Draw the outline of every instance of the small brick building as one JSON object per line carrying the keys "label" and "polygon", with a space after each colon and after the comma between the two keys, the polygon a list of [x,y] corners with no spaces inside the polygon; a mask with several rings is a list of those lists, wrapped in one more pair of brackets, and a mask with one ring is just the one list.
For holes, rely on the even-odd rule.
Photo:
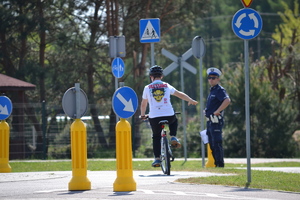
{"label": "small brick building", "polygon": [[21,159],[25,158],[25,152],[26,145],[25,147],[24,128],[24,108],[22,104],[26,103],[24,96],[26,90],[33,90],[37,87],[35,85],[6,75],[0,73],[0,95],[4,95],[11,99],[13,106],[12,116],[10,120],[14,123],[13,132],[13,138],[11,132],[10,141],[10,159]]}

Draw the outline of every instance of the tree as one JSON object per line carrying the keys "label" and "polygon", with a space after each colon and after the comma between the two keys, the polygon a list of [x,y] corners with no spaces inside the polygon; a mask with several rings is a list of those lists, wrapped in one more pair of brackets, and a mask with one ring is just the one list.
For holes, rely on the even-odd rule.
{"label": "tree", "polygon": [[[283,7],[286,9],[284,13],[279,13],[283,21],[283,23],[277,26],[273,35],[273,48],[272,55],[268,59],[267,65],[268,75],[269,79],[272,84],[272,88],[276,91],[279,91],[279,97],[280,101],[286,98],[292,99],[295,110],[300,110],[300,65],[300,60],[298,55],[300,51],[300,42],[298,36],[300,32],[299,2],[295,1],[294,10],[289,10],[287,3],[282,3]],[[296,118],[298,123],[300,122],[300,113],[298,113]]]}
{"label": "tree", "polygon": [[[256,157],[291,157],[295,155],[295,143],[292,138],[296,125],[294,122],[296,111],[291,111],[291,102],[288,98],[281,102],[278,99],[278,91],[273,91],[270,84],[267,76],[267,72],[264,67],[265,63],[252,63],[250,69],[250,118],[251,150],[251,156]],[[245,114],[245,103],[244,74],[242,63],[235,63],[237,64],[227,65],[224,69],[225,73],[222,82],[226,87],[232,101],[231,105],[225,110],[226,120],[224,130],[224,142],[225,156],[230,157],[243,157],[246,155]]]}

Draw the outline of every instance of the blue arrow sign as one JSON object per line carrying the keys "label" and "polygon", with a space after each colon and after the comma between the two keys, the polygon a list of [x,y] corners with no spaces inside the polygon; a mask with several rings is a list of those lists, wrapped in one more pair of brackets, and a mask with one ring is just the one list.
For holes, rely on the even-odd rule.
{"label": "blue arrow sign", "polygon": [[2,120],[6,119],[11,115],[12,111],[12,103],[10,99],[8,97],[4,96],[0,96],[0,120]]}
{"label": "blue arrow sign", "polygon": [[146,43],[159,42],[160,40],[160,19],[158,18],[154,18],[152,19],[142,19],[139,21],[140,35],[140,42],[142,43]]}
{"label": "blue arrow sign", "polygon": [[118,57],[114,59],[111,66],[112,67],[112,71],[113,75],[117,78],[121,78],[124,74],[125,70],[125,65],[122,59]]}
{"label": "blue arrow sign", "polygon": [[246,40],[255,38],[260,32],[261,32],[263,23],[262,24],[262,19],[259,13],[256,11],[250,8],[245,8],[236,12],[232,20],[232,28],[234,32],[239,38],[244,39]]}
{"label": "blue arrow sign", "polygon": [[121,118],[125,118],[125,119],[130,117],[136,112],[138,104],[138,99],[136,94],[134,90],[129,87],[122,87],[118,89],[117,89],[114,94],[112,100],[113,109],[116,114]]}

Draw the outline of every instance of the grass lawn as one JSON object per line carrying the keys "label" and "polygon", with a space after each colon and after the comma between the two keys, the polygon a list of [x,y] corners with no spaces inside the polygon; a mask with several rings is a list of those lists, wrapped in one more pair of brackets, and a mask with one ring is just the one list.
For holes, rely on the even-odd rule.
{"label": "grass lawn", "polygon": [[[284,191],[300,192],[300,173],[290,173],[267,171],[251,170],[251,183],[247,185],[247,170],[243,169],[237,169],[235,168],[246,167],[246,165],[240,164],[226,164],[225,168],[202,168],[202,161],[173,161],[171,170],[176,171],[194,171],[231,174],[227,176],[195,177],[183,179],[178,179],[177,182],[195,184],[210,184],[245,187],[261,189],[268,189]],[[72,171],[71,161],[50,161],[33,161],[29,162],[21,161],[14,161],[9,163],[12,168],[12,172],[24,172],[47,171]],[[88,160],[88,170],[97,171],[116,170],[116,161],[94,160]],[[300,167],[300,162],[275,162],[273,163],[252,164],[251,167]],[[161,171],[161,168],[151,168],[151,161],[133,161],[133,170],[154,170]]]}

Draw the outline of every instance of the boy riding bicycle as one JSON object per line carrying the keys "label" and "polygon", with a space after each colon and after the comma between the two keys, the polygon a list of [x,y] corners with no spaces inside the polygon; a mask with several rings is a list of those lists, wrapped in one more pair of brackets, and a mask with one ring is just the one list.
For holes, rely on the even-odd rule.
{"label": "boy riding bicycle", "polygon": [[[194,100],[184,93],[175,89],[174,87],[167,83],[162,81],[163,75],[163,69],[159,66],[156,65],[152,67],[151,66],[149,74],[151,83],[145,86],[142,97],[141,108],[141,118],[145,119],[149,117],[149,121],[152,129],[153,151],[155,159],[151,166],[156,167],[160,167],[161,165],[160,155],[161,147],[160,138],[161,140],[161,132],[162,128],[158,121],[164,120],[168,120],[169,124],[170,134],[171,137],[170,142],[173,147],[179,148],[182,146],[177,138],[176,138],[178,123],[175,113],[170,100],[170,95],[173,95],[188,102],[188,105],[196,105],[198,102]],[[146,109],[149,102],[149,115],[150,116],[145,116]]]}

